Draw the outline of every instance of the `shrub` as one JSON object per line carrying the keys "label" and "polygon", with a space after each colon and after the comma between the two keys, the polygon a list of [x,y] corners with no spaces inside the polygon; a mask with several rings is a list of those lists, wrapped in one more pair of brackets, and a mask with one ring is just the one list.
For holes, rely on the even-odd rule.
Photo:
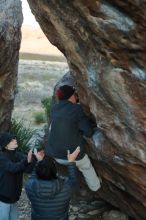
{"label": "shrub", "polygon": [[44,112],[34,112],[33,115],[36,125],[37,124],[45,123],[46,121],[46,116]]}
{"label": "shrub", "polygon": [[13,118],[11,123],[11,127],[10,132],[11,132],[16,135],[17,141],[19,148],[19,150],[25,154],[29,151],[30,147],[30,141],[35,132],[36,131],[31,128],[29,127],[31,126],[26,126],[23,119],[17,120]]}
{"label": "shrub", "polygon": [[47,119],[50,117],[51,108],[52,102],[52,97],[47,97],[41,100],[42,105],[45,110],[45,112]]}

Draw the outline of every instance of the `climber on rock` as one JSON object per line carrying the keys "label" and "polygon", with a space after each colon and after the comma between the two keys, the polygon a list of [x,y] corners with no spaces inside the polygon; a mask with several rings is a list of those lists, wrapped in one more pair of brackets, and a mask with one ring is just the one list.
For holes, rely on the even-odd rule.
{"label": "climber on rock", "polygon": [[50,120],[50,124],[48,141],[46,149],[46,154],[53,156],[57,162],[64,165],[68,165],[68,161],[66,159],[66,151],[69,150],[72,152],[76,149],[77,146],[80,146],[80,153],[77,158],[75,162],[77,167],[82,173],[88,186],[91,191],[97,191],[100,187],[100,182],[98,177],[94,169],[88,156],[85,151],[85,141],[84,136],[91,138],[93,134],[93,129],[92,125],[87,117],[83,111],[82,106],[76,102],[78,102],[78,98],[77,94],[75,90],[72,86],[67,85],[63,85],[57,90],[56,95],[59,101],[59,102],[52,107]]}

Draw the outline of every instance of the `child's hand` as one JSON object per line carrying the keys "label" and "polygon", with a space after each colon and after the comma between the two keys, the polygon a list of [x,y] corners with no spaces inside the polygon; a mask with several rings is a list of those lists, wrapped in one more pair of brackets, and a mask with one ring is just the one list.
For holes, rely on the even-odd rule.
{"label": "child's hand", "polygon": [[27,157],[28,164],[29,163],[31,163],[32,159],[32,150],[33,149],[29,150]]}
{"label": "child's hand", "polygon": [[80,147],[78,146],[74,152],[70,154],[70,152],[68,149],[67,153],[67,157],[69,162],[74,162],[75,161],[77,157],[80,152]]}

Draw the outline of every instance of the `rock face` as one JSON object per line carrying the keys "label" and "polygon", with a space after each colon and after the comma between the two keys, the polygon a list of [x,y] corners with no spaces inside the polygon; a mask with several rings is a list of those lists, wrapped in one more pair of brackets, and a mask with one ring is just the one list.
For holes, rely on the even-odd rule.
{"label": "rock face", "polygon": [[58,47],[66,57],[71,71],[77,85],[78,90],[81,103],[92,116],[96,122],[99,131],[94,136],[94,143],[91,143],[90,153],[97,171],[103,180],[102,188],[100,193],[103,198],[135,218],[141,220],[146,218],[146,177],[145,173],[146,165],[146,71],[146,55],[145,51],[146,47],[145,41],[146,37],[146,1],[130,0],[125,1],[119,0],[100,1],[92,0],[76,0],[70,1],[62,0],[38,1],[28,0],[31,9],[45,34],[52,44]]}
{"label": "rock face", "polygon": [[17,77],[18,62],[19,56],[19,52],[21,37],[21,26],[23,18],[22,13],[21,4],[20,0],[1,0],[0,3],[0,131],[5,131],[9,129],[10,123],[11,115],[13,107],[15,92]]}

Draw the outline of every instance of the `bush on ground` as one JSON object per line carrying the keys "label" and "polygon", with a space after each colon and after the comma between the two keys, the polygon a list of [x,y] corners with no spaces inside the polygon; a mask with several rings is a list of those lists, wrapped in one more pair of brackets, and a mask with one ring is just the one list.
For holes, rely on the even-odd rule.
{"label": "bush on ground", "polygon": [[46,120],[46,116],[44,112],[34,112],[33,115],[35,123],[38,124],[44,123],[48,120]]}
{"label": "bush on ground", "polygon": [[35,129],[34,131],[30,126],[26,126],[24,120],[22,119],[17,120],[13,118],[11,122],[11,125],[10,132],[16,135],[17,141],[19,147],[19,151],[23,152],[26,155],[30,148],[30,141],[35,133]]}
{"label": "bush on ground", "polygon": [[41,100],[42,105],[45,110],[45,112],[47,119],[49,119],[51,110],[52,101],[52,97],[45,97],[45,98]]}

